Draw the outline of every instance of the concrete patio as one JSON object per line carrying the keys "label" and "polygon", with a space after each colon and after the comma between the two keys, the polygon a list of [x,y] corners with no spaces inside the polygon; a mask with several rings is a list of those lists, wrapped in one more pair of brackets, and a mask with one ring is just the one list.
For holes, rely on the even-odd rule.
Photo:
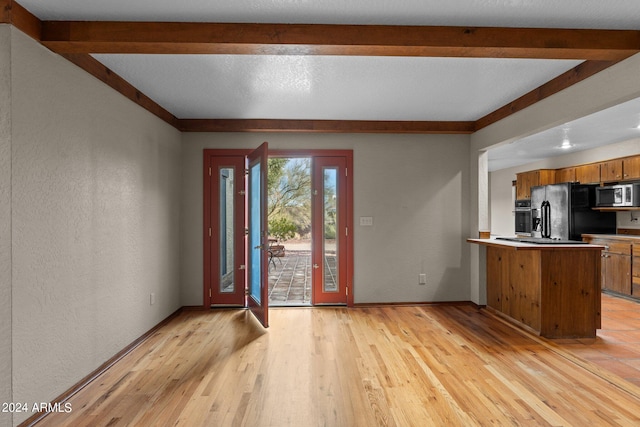
{"label": "concrete patio", "polygon": [[[269,306],[310,306],[312,290],[311,281],[312,268],[311,257],[311,251],[307,249],[299,250],[286,248],[284,257],[274,257],[269,265]],[[328,253],[325,257],[325,287],[329,290],[336,289],[336,268],[335,255]]]}
{"label": "concrete patio", "polygon": [[284,257],[274,257],[269,265],[269,306],[307,306],[311,305],[311,251],[307,250],[286,250]]}

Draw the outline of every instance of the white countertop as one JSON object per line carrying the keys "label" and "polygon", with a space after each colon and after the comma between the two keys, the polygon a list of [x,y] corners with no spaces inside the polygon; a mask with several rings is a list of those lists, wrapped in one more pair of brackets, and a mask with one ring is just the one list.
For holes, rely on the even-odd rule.
{"label": "white countertop", "polygon": [[640,235],[622,234],[583,234],[583,236],[587,236],[593,238],[602,238],[620,240],[629,240],[640,241]]}
{"label": "white countertop", "polygon": [[587,249],[600,250],[604,249],[605,246],[588,244],[586,243],[582,244],[541,244],[517,242],[502,240],[496,240],[495,238],[487,239],[478,239],[470,238],[466,241],[473,243],[490,246],[510,247],[521,250],[523,249],[534,250],[538,249],[542,250],[559,249],[557,250],[578,249]]}

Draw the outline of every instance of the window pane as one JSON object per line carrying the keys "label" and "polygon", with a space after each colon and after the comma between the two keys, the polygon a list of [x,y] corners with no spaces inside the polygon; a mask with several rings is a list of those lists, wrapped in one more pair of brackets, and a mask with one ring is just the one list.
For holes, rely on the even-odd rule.
{"label": "window pane", "polygon": [[260,192],[261,188],[260,165],[259,162],[250,168],[249,177],[250,192],[249,207],[249,240],[250,268],[249,272],[250,288],[250,294],[257,303],[261,305],[260,279],[261,281],[261,261],[260,210]]}
{"label": "window pane", "polygon": [[337,168],[325,168],[323,174],[324,179],[323,214],[324,229],[323,244],[323,257],[324,267],[323,292],[338,292],[337,261],[337,231],[339,228],[338,220],[337,185]]}
{"label": "window pane", "polygon": [[219,266],[220,275],[219,280],[221,293],[232,293],[235,291],[234,246],[234,199],[235,189],[234,168],[223,167],[219,169],[220,182],[219,201],[220,210],[219,215],[220,220],[219,229],[219,251],[220,255]]}

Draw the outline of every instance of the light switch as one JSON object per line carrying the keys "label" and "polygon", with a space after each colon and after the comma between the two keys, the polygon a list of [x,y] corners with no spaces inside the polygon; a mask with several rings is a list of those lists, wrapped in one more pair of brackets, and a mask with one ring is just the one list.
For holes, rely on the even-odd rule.
{"label": "light switch", "polygon": [[372,226],[373,224],[373,217],[360,217],[360,226]]}

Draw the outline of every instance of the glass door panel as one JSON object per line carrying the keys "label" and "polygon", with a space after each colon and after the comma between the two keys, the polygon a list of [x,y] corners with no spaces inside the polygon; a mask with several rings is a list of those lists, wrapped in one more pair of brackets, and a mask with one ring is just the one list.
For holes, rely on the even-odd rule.
{"label": "glass door panel", "polygon": [[347,214],[345,207],[346,187],[346,160],[341,157],[315,157],[313,165],[313,255],[313,304],[347,304],[346,280]]}
{"label": "glass door panel", "polygon": [[259,305],[261,301],[260,287],[261,271],[262,238],[259,219],[260,217],[260,164],[257,163],[250,166],[249,176],[250,176],[249,184],[250,188],[249,207],[249,238],[250,263],[249,277],[250,295]]}
{"label": "glass door panel", "polygon": [[235,189],[235,168],[231,167],[223,167],[218,170],[220,182],[219,205],[220,210],[219,221],[219,229],[220,233],[219,242],[219,293],[234,293],[236,288],[234,263],[235,265],[234,252],[234,248],[235,236],[233,224],[234,224],[234,202],[233,204]]}
{"label": "glass door panel", "polygon": [[322,210],[323,218],[323,246],[322,250],[323,254],[324,272],[322,282],[323,292],[338,292],[338,282],[337,271],[338,263],[336,237],[337,232],[340,228],[338,212],[337,193],[337,167],[325,167],[323,170],[323,206]]}
{"label": "glass door panel", "polygon": [[267,144],[266,142],[248,156],[249,162],[248,185],[248,275],[249,293],[248,306],[264,327],[268,327],[268,282],[267,207]]}

